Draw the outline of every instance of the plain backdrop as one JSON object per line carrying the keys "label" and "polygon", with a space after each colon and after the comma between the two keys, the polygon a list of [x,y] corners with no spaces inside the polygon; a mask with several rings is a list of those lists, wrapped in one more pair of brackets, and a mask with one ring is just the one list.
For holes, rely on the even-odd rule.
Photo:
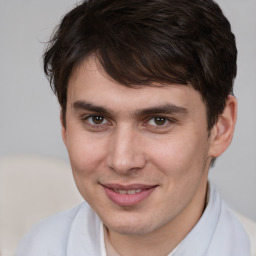
{"label": "plain backdrop", "polygon": [[[45,43],[62,16],[76,4],[76,0],[0,0],[0,139],[0,156],[13,153],[30,153],[54,156],[68,161],[68,157],[61,138],[59,119],[59,107],[55,98],[43,73],[41,56],[45,47]],[[214,168],[210,170],[210,178],[216,183],[227,202],[236,210],[248,216],[256,221],[256,111],[256,1],[252,0],[217,0],[230,21],[237,40],[238,54],[238,74],[235,83],[235,94],[239,103],[238,120],[233,143],[225,153],[218,159]]]}

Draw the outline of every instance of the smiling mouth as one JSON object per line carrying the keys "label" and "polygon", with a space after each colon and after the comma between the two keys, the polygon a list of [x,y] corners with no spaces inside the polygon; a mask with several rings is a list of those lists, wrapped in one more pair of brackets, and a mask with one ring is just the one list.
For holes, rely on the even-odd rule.
{"label": "smiling mouth", "polygon": [[130,190],[122,190],[112,189],[117,193],[122,194],[126,194],[131,195],[136,194],[142,192],[142,189]]}
{"label": "smiling mouth", "polygon": [[136,184],[125,186],[117,184],[109,184],[105,185],[102,185],[107,196],[111,201],[120,206],[125,206],[125,207],[129,206],[133,206],[143,201],[150,196],[152,192],[156,189],[157,185],[146,185]]}

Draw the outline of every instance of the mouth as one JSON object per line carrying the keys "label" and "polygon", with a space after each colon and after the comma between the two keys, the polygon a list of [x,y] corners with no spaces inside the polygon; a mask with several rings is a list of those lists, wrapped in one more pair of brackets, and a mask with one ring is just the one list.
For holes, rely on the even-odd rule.
{"label": "mouth", "polygon": [[142,189],[130,190],[122,190],[112,189],[117,193],[122,194],[126,194],[131,195],[136,194],[142,192]]}
{"label": "mouth", "polygon": [[155,189],[156,189],[157,185],[152,185],[134,184],[126,186],[118,184],[104,184],[106,185],[102,185],[106,194],[111,201],[120,206],[126,206],[124,207],[130,206],[134,206],[138,204],[148,198]]}

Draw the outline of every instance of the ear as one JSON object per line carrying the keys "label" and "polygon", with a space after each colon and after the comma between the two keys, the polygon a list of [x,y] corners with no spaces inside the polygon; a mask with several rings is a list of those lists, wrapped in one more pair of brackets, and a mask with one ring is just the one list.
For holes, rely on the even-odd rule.
{"label": "ear", "polygon": [[218,120],[212,129],[210,137],[211,143],[209,150],[209,156],[215,158],[222,154],[228,147],[230,144],[232,140],[237,116],[237,101],[235,97],[231,95],[229,95],[226,100],[226,105],[223,112],[219,117]]}
{"label": "ear", "polygon": [[67,133],[66,126],[63,116],[63,112],[61,109],[60,114],[61,130],[62,134],[62,138],[65,145],[67,145]]}

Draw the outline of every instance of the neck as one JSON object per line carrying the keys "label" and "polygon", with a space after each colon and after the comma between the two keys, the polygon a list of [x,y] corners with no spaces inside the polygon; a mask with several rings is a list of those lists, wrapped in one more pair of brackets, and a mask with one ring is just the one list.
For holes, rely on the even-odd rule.
{"label": "neck", "polygon": [[205,208],[206,202],[207,187],[207,183],[205,183],[195,196],[187,207],[177,216],[170,222],[164,226],[150,233],[141,235],[130,235],[117,233],[111,230],[107,230],[107,234],[110,242],[113,247],[120,255],[131,256],[137,255],[144,256],[152,256],[154,255],[165,256],[172,252],[185,237],[192,229],[196,224],[200,218]]}

